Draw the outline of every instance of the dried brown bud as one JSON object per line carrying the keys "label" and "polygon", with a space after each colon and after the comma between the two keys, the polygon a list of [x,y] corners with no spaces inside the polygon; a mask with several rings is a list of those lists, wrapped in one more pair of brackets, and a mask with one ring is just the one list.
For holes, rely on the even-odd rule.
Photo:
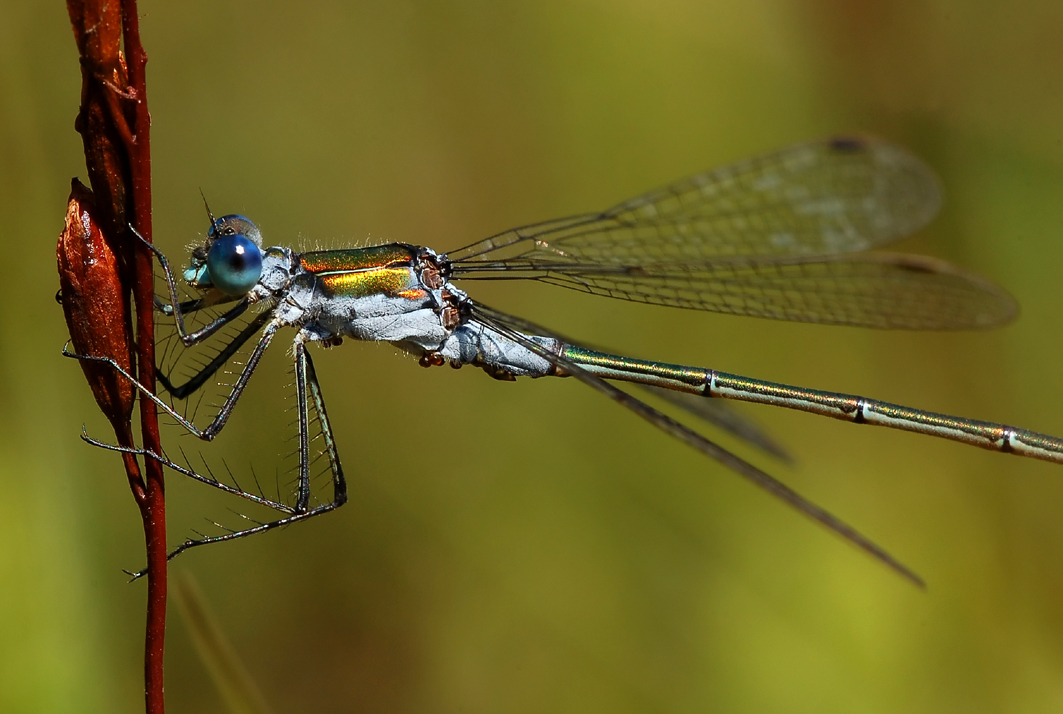
{"label": "dried brown bud", "polygon": [[[58,242],[57,255],[63,308],[74,351],[79,355],[110,358],[129,373],[133,373],[134,346],[128,289],[123,286],[119,262],[112,247],[105,238],[94,216],[95,206],[92,192],[75,179],[72,184],[65,226]],[[128,432],[135,396],[135,388],[109,364],[84,360],[79,360],[99,406],[119,436]]]}

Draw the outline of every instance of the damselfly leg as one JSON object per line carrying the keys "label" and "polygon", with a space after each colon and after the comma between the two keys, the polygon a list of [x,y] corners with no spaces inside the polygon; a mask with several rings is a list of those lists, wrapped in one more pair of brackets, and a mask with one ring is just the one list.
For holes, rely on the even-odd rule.
{"label": "damselfly leg", "polygon": [[[99,441],[83,434],[82,438],[90,444],[113,451],[130,451],[141,456],[154,459],[175,472],[200,482],[283,514],[281,518],[269,521],[255,521],[246,516],[242,518],[254,524],[244,528],[234,529],[217,522],[211,523],[225,532],[219,535],[196,533],[197,537],[188,538],[168,554],[168,560],[194,547],[237,539],[287,526],[326,513],[342,506],[347,501],[347,488],[331,427],[313,363],[302,342],[297,342],[294,348],[297,397],[299,471],[296,504],[292,505],[264,497],[260,484],[257,493],[224,483],[208,471],[206,475],[170,459],[163,454],[157,454],[141,449],[126,449]],[[315,413],[332,477],[333,500],[311,506],[310,469],[313,459],[311,452],[311,418],[308,399]],[[142,571],[128,573],[136,580],[147,572]],[[83,358],[106,362],[116,367],[110,360]]]}
{"label": "damselfly leg", "polygon": [[[226,532],[220,535],[197,534],[196,538],[188,538],[168,555],[169,559],[191,548],[211,543],[228,541],[271,530],[323,514],[342,506],[347,501],[347,489],[342,467],[314,365],[303,340],[297,339],[293,346],[293,354],[298,428],[297,439],[298,467],[294,505],[265,497],[260,484],[255,493],[238,486],[232,486],[218,479],[208,469],[207,476],[164,455],[136,449],[137,454],[157,460],[175,472],[283,514],[281,518],[269,521],[252,521],[253,525],[246,528],[233,529],[218,523],[213,524]],[[311,505],[311,467],[315,460],[311,447],[311,430],[315,420],[331,474],[332,500]],[[107,363],[125,376],[148,398],[190,432],[206,439],[209,432],[200,430],[163,400],[151,394],[111,359],[83,356],[64,351],[65,356]],[[251,369],[241,373],[242,383],[226,402],[230,411],[254,368],[250,360]],[[211,423],[217,426],[210,439],[224,426],[228,414],[220,413]],[[84,436],[86,441],[97,446],[120,451],[124,449]],[[260,341],[253,354],[261,355],[268,343],[268,339]],[[132,574],[139,577],[143,572]]]}
{"label": "damselfly leg", "polygon": [[[172,470],[211,486],[287,515],[277,520],[256,523],[249,528],[233,529],[217,524],[226,534],[189,539],[169,554],[171,558],[194,546],[235,539],[285,526],[338,508],[347,501],[346,483],[313,361],[306,348],[306,337],[300,332],[293,343],[293,359],[298,430],[296,451],[298,459],[294,505],[264,497],[261,486],[254,492],[226,484],[212,475],[204,475],[161,454],[138,451],[141,455],[158,460]],[[184,383],[176,386],[160,371],[159,380],[171,395],[181,400],[198,390],[254,336],[261,333],[254,348],[220,407],[208,425],[201,429],[166,401],[151,392],[112,359],[77,355],[64,349],[64,356],[107,363],[132,383],[140,392],[190,433],[203,440],[212,441],[223,429],[280,326],[271,322],[271,312],[264,312],[254,317],[233,338],[223,345],[215,356]],[[159,311],[172,317],[182,344],[189,346],[200,344],[244,313],[251,302],[246,298],[221,316],[210,320],[207,325],[194,331],[185,329],[184,315],[217,305],[203,300],[180,301],[172,271],[161,252],[149,245],[160,261],[171,296],[170,304],[156,300]],[[316,416],[316,423],[331,473],[332,500],[311,505],[311,467],[315,459],[311,451],[311,412]],[[98,446],[109,446],[85,436],[87,441]]]}

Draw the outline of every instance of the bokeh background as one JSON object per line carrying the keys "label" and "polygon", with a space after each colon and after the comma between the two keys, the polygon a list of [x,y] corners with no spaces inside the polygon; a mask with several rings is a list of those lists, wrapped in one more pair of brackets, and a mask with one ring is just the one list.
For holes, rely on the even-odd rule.
{"label": "bokeh background", "polygon": [[[1048,712],[1063,709],[1063,469],[934,440],[767,409],[746,409],[793,452],[798,464],[788,468],[721,438],[795,488],[862,529],[927,579],[925,593],[737,478],[573,381],[498,383],[473,370],[423,370],[388,346],[348,345],[316,357],[351,486],[351,503],[339,512],[283,532],[190,553],[173,563],[173,573],[192,576],[271,707],[277,712]],[[218,212],[251,215],[272,242],[312,247],[397,240],[451,249],[512,226],[600,208],[688,173],[811,138],[858,129],[907,145],[939,171],[948,197],[940,219],[901,247],[962,263],[1008,286],[1024,307],[1017,323],[988,333],[916,334],[785,324],[626,304],[543,286],[472,285],[487,302],[629,354],[695,364],[1061,433],[1063,321],[1063,7],[1058,2],[761,0],[301,3],[215,1],[141,4],[152,116],[156,242],[174,257],[206,230],[199,188]],[[0,301],[0,711],[113,712],[140,710],[144,585],[127,584],[121,570],[143,562],[142,528],[116,457],[79,442],[81,424],[102,438],[108,433],[76,364],[59,356],[65,337],[53,256],[71,176],[85,176],[79,136],[73,130],[80,83],[76,51],[62,2],[0,1],[0,237],[7,259]],[[170,429],[167,440],[233,466],[271,464],[286,434],[286,356],[275,348],[221,439],[205,448]],[[173,713],[225,711],[180,615],[172,609],[168,642],[168,702]],[[212,490],[170,478],[171,540],[239,506]]]}

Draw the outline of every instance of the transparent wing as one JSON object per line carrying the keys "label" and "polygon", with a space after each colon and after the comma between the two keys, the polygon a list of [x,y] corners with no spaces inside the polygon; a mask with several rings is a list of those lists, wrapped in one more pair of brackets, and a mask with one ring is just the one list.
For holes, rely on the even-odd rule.
{"label": "transparent wing", "polygon": [[552,221],[503,233],[449,254],[455,279],[533,279],[594,294],[640,302],[783,320],[901,329],[966,329],[998,325],[1015,317],[1016,305],[1006,292],[985,279],[944,262],[924,257],[889,254],[851,255],[886,243],[923,227],[938,210],[940,195],[935,175],[923,163],[900,148],[872,139],[833,139],[801,145],[699,175],[630,200],[604,212]]}
{"label": "transparent wing", "polygon": [[856,255],[734,261],[693,264],[655,264],[637,266],[554,262],[513,261],[504,270],[467,272],[456,266],[453,277],[464,279],[532,279],[593,294],[638,302],[784,320],[893,329],[932,330],[981,328],[1002,324],[1017,315],[1017,304],[1003,289],[985,279],[943,261],[921,256],[881,253]]}
{"label": "transparent wing", "polygon": [[702,396],[679,392],[652,386],[639,385],[647,392],[748,443],[784,462],[792,464],[794,460],[790,453],[758,424],[745,415],[740,413],[724,400],[708,399]]}
{"label": "transparent wing", "polygon": [[933,218],[941,202],[936,176],[924,163],[898,147],[872,139],[827,139],[797,146],[699,174],[669,186],[632,199],[603,212],[543,223],[502,233],[448,254],[453,263],[498,263],[521,257],[532,260],[635,264],[696,261],[723,258],[833,254],[860,251],[878,246],[918,230]]}

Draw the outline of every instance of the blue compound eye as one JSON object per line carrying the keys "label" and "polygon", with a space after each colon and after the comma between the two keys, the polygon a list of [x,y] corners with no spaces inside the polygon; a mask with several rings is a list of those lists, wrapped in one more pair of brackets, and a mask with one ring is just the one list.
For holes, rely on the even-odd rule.
{"label": "blue compound eye", "polygon": [[262,254],[260,248],[249,238],[240,234],[219,236],[212,244],[208,253],[206,266],[210,281],[216,287],[226,294],[232,296],[241,295],[250,291],[258,281],[262,271]]}

